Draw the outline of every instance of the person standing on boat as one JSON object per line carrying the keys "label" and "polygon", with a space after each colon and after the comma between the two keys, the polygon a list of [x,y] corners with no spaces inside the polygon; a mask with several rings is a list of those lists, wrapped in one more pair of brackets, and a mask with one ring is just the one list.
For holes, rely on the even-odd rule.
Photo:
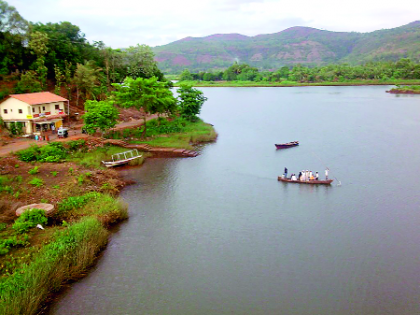
{"label": "person standing on boat", "polygon": [[328,180],[329,170],[327,167],[325,170],[325,174],[326,180]]}
{"label": "person standing on boat", "polygon": [[302,172],[299,172],[298,176],[298,180],[301,180],[302,174]]}
{"label": "person standing on boat", "polygon": [[292,174],[291,179],[291,180],[296,181],[297,179],[295,174]]}
{"label": "person standing on boat", "polygon": [[288,169],[285,167],[284,170],[284,175],[286,179],[287,177]]}
{"label": "person standing on boat", "polygon": [[317,171],[315,175],[315,180],[319,180],[319,175]]}

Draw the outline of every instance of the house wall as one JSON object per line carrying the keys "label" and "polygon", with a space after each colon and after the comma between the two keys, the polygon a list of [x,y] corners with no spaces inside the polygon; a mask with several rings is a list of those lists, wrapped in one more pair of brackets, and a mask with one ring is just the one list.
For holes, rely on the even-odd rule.
{"label": "house wall", "polygon": [[[65,108],[66,102],[62,102],[64,101],[50,103],[37,105],[30,105],[26,103],[12,97],[0,104],[0,115],[5,122],[9,124],[11,122],[22,122],[26,125],[23,130],[25,133],[30,134],[34,132],[32,122],[29,120],[31,119],[39,117],[59,114],[59,112],[65,112]],[[56,129],[62,125],[62,120],[55,122]]]}
{"label": "house wall", "polygon": [[[27,116],[30,115],[30,108],[31,106],[19,100],[13,98],[9,98],[1,104],[0,105],[0,114],[4,121],[5,120],[10,120],[23,121],[28,119]],[[21,113],[18,111],[21,110]],[[4,112],[7,111],[7,113]]]}
{"label": "house wall", "polygon": [[35,117],[39,117],[36,115],[42,116],[43,114],[48,115],[55,115],[59,113],[60,112],[65,112],[65,106],[64,102],[60,101],[62,102],[57,102],[45,104],[36,105],[32,105],[30,111],[31,118]]}

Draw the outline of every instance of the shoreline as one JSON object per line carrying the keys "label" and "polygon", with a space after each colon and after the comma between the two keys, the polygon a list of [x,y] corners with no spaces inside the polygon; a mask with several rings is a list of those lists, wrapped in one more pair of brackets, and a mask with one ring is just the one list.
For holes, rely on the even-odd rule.
{"label": "shoreline", "polygon": [[[11,153],[4,157],[0,157],[1,167],[8,166],[2,177],[14,180],[19,171],[24,184],[32,177],[28,171],[36,168],[38,177],[42,178],[44,184],[42,188],[33,188],[31,200],[24,196],[22,200],[27,203],[34,198],[39,199],[51,192],[49,187],[61,180],[60,185],[73,184],[78,190],[67,198],[61,193],[49,197],[49,201],[56,204],[56,213],[44,230],[34,229],[29,230],[29,247],[21,249],[10,249],[12,253],[3,255],[5,261],[28,251],[31,256],[25,261],[2,274],[0,279],[5,289],[0,295],[0,314],[14,314],[18,313],[35,314],[48,312],[51,306],[70,284],[86,276],[97,263],[107,246],[108,239],[123,220],[128,220],[128,205],[119,197],[124,187],[135,183],[124,176],[116,169],[97,169],[92,166],[83,166],[74,160],[60,163],[24,162],[19,160]],[[197,156],[197,152],[190,149],[159,147],[142,144],[131,144],[118,140],[110,140],[90,139],[87,144],[92,148],[107,144],[122,147],[144,147],[144,157],[141,161],[120,168],[121,170],[133,167],[141,167],[147,158],[184,158]],[[213,126],[209,132],[209,140],[199,138],[190,140],[194,147],[202,143],[213,142],[218,138]],[[77,205],[64,212],[60,209],[60,204],[72,198]],[[3,227],[2,235],[6,237],[13,235],[11,224],[17,220],[15,218]],[[69,242],[67,234],[72,233],[77,240],[73,243]],[[40,237],[45,239],[42,244],[36,241]],[[80,204],[80,199],[87,199],[85,203]],[[7,193],[3,192],[3,199],[7,198]],[[83,158],[88,154],[82,153]]]}
{"label": "shoreline", "polygon": [[304,83],[300,83],[298,82],[294,83],[269,82],[265,83],[249,81],[185,81],[174,83],[174,87],[178,87],[182,84],[187,84],[192,85],[196,87],[299,87],[322,86],[370,86],[397,85],[420,85],[420,81],[418,80],[385,81],[371,80],[367,80],[363,82],[326,82]]}

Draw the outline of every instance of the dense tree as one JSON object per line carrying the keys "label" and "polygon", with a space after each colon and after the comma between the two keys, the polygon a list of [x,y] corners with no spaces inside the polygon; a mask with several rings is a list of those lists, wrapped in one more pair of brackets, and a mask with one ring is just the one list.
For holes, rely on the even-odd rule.
{"label": "dense tree", "polygon": [[23,35],[26,34],[28,26],[28,21],[24,20],[13,6],[9,6],[6,1],[0,0],[0,32],[3,33],[19,34]]}
{"label": "dense tree", "polygon": [[39,32],[35,32],[31,34],[31,38],[28,45],[32,52],[37,58],[35,62],[35,68],[38,75],[41,86],[44,90],[46,87],[46,82],[48,70],[45,64],[45,55],[47,54],[48,50],[47,46],[48,42],[48,36],[44,33]]}
{"label": "dense tree", "polygon": [[188,69],[185,69],[181,74],[179,80],[182,81],[189,81],[193,80],[193,77]]}
{"label": "dense tree", "polygon": [[80,96],[85,100],[89,99],[93,96],[94,88],[100,84],[99,79],[101,69],[97,67],[93,61],[87,61],[83,64],[78,64],[75,72],[73,81],[76,87],[77,93],[77,98],[76,103],[78,104]]}
{"label": "dense tree", "polygon": [[118,110],[113,106],[111,102],[105,101],[97,101],[89,100],[85,102],[85,113],[83,116],[84,124],[83,128],[90,134],[94,133],[99,129],[103,133],[116,125],[118,116]]}
{"label": "dense tree", "polygon": [[62,22],[58,23],[49,23],[45,24],[39,23],[31,23],[31,32],[40,32],[45,34],[49,37],[48,46],[48,53],[46,56],[46,65],[52,75],[54,66],[57,65],[60,69],[64,69],[66,60],[74,65],[78,63],[82,64],[86,60],[93,60],[99,64],[101,60],[99,50],[95,47],[87,42],[85,36],[81,31],[79,27],[68,22]]}
{"label": "dense tree", "polygon": [[27,71],[21,75],[21,78],[16,87],[15,90],[16,93],[29,93],[38,92],[42,91],[42,87],[41,83],[38,79],[38,75],[35,71],[31,70]]}
{"label": "dense tree", "polygon": [[156,77],[148,78],[149,79],[140,78],[134,79],[130,77],[127,77],[122,84],[113,84],[115,90],[112,94],[112,98],[118,106],[129,108],[135,108],[141,112],[144,120],[143,137],[146,133],[146,118],[149,113],[164,113],[169,111],[172,112],[176,109],[176,100],[169,89],[167,84],[163,82],[159,82]]}
{"label": "dense tree", "polygon": [[207,99],[202,92],[196,89],[189,85],[181,84],[180,88],[177,90],[178,94],[181,115],[185,118],[191,121],[195,121],[197,118],[197,116],[200,112],[202,106]]}
{"label": "dense tree", "polygon": [[22,18],[13,6],[9,6],[7,2],[0,0],[0,74],[8,74],[12,71],[19,69],[28,69],[28,65],[33,61],[27,55],[27,51],[23,44],[28,28],[28,22]]}
{"label": "dense tree", "polygon": [[163,75],[159,69],[156,62],[154,58],[154,54],[150,47],[146,45],[138,45],[136,46],[130,46],[125,52],[123,57],[127,72],[126,74],[134,79],[141,77],[142,78],[150,78],[154,76],[159,80],[163,80]]}

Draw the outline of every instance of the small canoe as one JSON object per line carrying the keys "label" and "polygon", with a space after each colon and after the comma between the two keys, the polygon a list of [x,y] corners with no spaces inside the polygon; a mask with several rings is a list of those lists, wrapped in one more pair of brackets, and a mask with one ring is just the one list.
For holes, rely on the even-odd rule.
{"label": "small canoe", "polygon": [[133,150],[127,151],[119,153],[112,155],[112,161],[102,161],[103,165],[109,168],[122,165],[127,164],[131,161],[136,159],[142,157],[142,155],[138,153],[137,148]]}
{"label": "small canoe", "polygon": [[281,149],[285,148],[294,147],[299,145],[299,141],[294,141],[292,142],[280,144],[275,144],[275,145],[277,149]]}
{"label": "small canoe", "polygon": [[284,178],[280,176],[278,176],[278,181],[280,181],[290,183],[306,184],[319,185],[330,185],[333,181],[332,179],[326,180],[314,180],[304,181],[296,180],[292,180],[289,178]]}

